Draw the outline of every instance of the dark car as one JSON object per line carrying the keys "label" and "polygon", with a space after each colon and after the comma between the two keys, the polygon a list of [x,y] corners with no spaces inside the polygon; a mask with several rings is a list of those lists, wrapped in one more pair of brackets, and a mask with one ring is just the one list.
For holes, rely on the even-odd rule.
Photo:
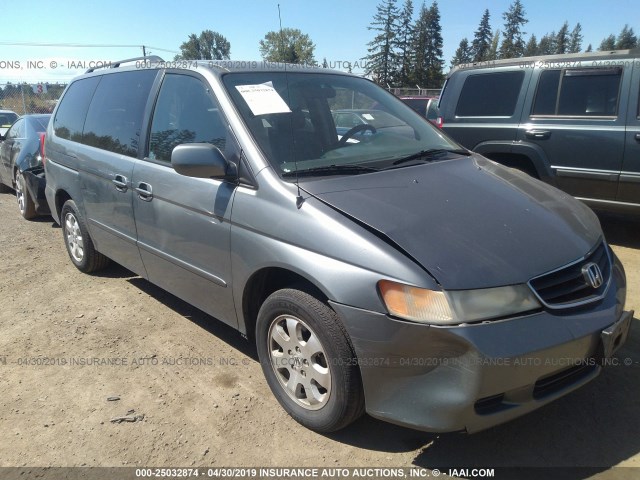
{"label": "dark car", "polygon": [[402,101],[428,120],[436,126],[439,113],[437,103],[438,105],[439,97],[417,96],[403,96],[399,97]]}
{"label": "dark car", "polygon": [[413,134],[413,130],[407,126],[404,122],[386,111],[379,109],[342,109],[332,111],[332,115],[336,126],[336,130],[339,136],[347,135],[348,138],[347,143],[356,143],[358,136],[375,134],[380,129],[386,129],[390,132],[403,133],[409,136]]}
{"label": "dark car", "polygon": [[50,214],[44,193],[45,179],[43,163],[44,153],[44,137],[51,115],[36,114],[38,115],[26,115],[18,119],[7,132],[0,146],[0,192],[7,192],[11,189],[15,189],[18,205],[20,212],[25,219],[29,219],[39,215]]}
{"label": "dark car", "polygon": [[497,60],[489,63],[466,64],[453,68],[442,91],[439,107],[441,125],[445,132],[468,149],[509,167],[518,169],[563,190],[593,207],[638,214],[640,208],[640,49]]}

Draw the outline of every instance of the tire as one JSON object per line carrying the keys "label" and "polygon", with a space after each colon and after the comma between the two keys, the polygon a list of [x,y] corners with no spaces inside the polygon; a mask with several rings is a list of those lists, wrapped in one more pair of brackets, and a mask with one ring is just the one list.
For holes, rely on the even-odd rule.
{"label": "tire", "polygon": [[19,211],[24,218],[28,220],[37,216],[35,204],[28,191],[22,172],[16,170],[15,179],[15,190]]}
{"label": "tire", "polygon": [[85,222],[73,200],[69,200],[64,203],[62,208],[60,217],[63,237],[67,251],[72,262],[79,270],[85,273],[91,273],[105,268],[109,264],[109,259],[96,250],[88,233]]}
{"label": "tire", "polygon": [[[257,349],[264,374],[273,394],[285,410],[298,422],[308,428],[323,433],[337,431],[359,418],[364,413],[364,397],[360,373],[354,352],[346,333],[336,314],[329,306],[307,293],[293,289],[282,289],[269,296],[261,306],[256,324],[256,335]],[[292,329],[296,335],[289,335]]]}

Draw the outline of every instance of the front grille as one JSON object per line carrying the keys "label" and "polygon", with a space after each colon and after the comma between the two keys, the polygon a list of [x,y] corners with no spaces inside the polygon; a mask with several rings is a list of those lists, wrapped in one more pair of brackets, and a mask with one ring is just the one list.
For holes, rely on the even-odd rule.
{"label": "front grille", "polygon": [[[608,288],[611,276],[611,261],[606,244],[602,241],[596,249],[580,260],[562,268],[532,279],[529,283],[543,304],[550,308],[567,308],[584,304],[603,298]],[[599,287],[595,288],[591,285],[583,272],[583,267],[593,263],[598,264],[603,281]]]}

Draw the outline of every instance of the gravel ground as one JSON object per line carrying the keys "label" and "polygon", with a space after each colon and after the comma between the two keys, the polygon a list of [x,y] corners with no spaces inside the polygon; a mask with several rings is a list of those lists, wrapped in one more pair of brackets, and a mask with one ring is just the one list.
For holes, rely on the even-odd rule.
{"label": "gravel ground", "polygon": [[[632,366],[612,366],[593,382],[564,398],[518,420],[474,435],[434,435],[397,427],[365,417],[346,430],[332,435],[319,435],[298,425],[285,414],[269,391],[252,346],[235,331],[115,264],[93,277],[78,272],[67,257],[59,229],[48,216],[28,223],[19,216],[13,195],[0,195],[1,230],[0,309],[0,466],[303,466],[330,467],[365,466],[442,468],[520,466],[593,466],[599,479],[632,475],[633,469],[609,469],[615,466],[640,466],[640,416],[638,412],[640,393],[640,326],[636,315],[630,339],[617,356],[632,359]],[[625,265],[629,282],[627,307],[640,312],[640,223],[602,216],[606,235]],[[568,477],[580,478],[584,475],[576,471]],[[42,364],[28,364],[35,357]],[[104,365],[106,359],[117,365]],[[117,417],[128,417],[116,424]]]}

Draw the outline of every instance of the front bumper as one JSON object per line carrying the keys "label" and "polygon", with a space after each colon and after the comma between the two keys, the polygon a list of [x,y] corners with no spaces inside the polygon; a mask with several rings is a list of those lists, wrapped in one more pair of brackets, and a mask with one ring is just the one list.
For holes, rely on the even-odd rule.
{"label": "front bumper", "polygon": [[606,297],[597,303],[567,312],[543,311],[518,318],[464,326],[438,327],[396,320],[386,315],[333,303],[333,307],[343,320],[355,348],[362,376],[367,412],[373,417],[416,429],[436,432],[455,431],[475,432],[508,421],[538,408],[572,391],[593,379],[600,373],[606,343],[607,354],[613,354],[624,342],[626,335],[611,340],[611,334],[619,332],[613,325],[629,325],[633,312],[623,312],[626,290],[624,271],[615,258],[612,282]]}
{"label": "front bumper", "polygon": [[35,170],[25,170],[23,174],[28,192],[34,202],[37,215],[48,215],[51,213],[49,207],[45,194],[46,183],[45,172],[40,168],[41,171]]}

